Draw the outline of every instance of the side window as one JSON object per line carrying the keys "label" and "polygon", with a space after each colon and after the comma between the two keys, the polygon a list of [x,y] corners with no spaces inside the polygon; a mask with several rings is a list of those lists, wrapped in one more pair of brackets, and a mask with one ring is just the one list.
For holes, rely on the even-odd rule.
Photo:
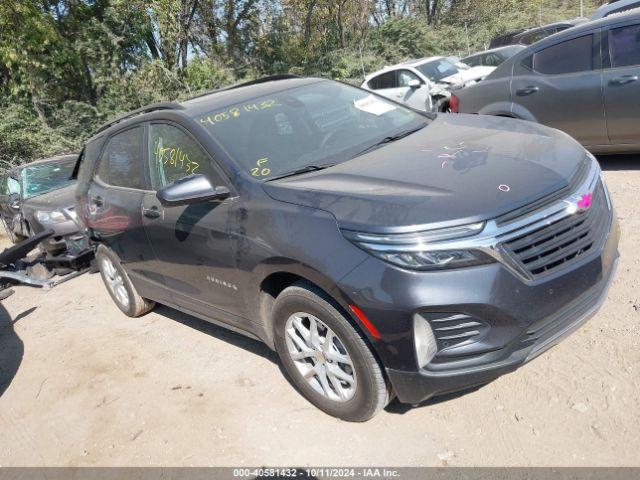
{"label": "side window", "polygon": [[373,90],[396,88],[396,71],[391,71],[382,74],[372,79],[368,82],[368,86]]}
{"label": "side window", "polygon": [[502,57],[496,53],[488,53],[484,58],[483,65],[486,66],[493,66],[497,67],[498,66],[504,61]]}
{"label": "side window", "polygon": [[408,87],[410,82],[413,80],[416,80],[422,83],[417,75],[412,72],[408,70],[400,70],[396,73],[398,73],[398,87]]}
{"label": "side window", "polygon": [[563,74],[593,70],[593,46],[592,35],[587,35],[554,45],[538,52],[533,55],[533,69],[539,73],[548,74]]}
{"label": "side window", "polygon": [[609,48],[612,68],[619,67],[640,65],[640,25],[630,25],[624,27],[613,29],[609,32]]}
{"label": "side window", "polygon": [[98,169],[96,173],[99,179],[110,185],[136,189],[147,189],[141,153],[141,143],[142,127],[135,127],[117,134],[109,140],[100,159]]}
{"label": "side window", "polygon": [[482,65],[482,56],[474,56],[472,57],[468,57],[467,59],[463,60],[463,62],[471,67],[480,66]]}
{"label": "side window", "polygon": [[20,192],[20,182],[17,180],[11,177],[10,176],[7,180],[7,189],[9,194],[19,194]]}
{"label": "side window", "polygon": [[[194,174],[205,174],[214,185],[220,185],[224,183],[212,167],[208,156],[196,141],[180,128],[167,124],[151,124],[149,128],[149,164],[153,189],[157,190],[181,178]],[[287,123],[283,120],[278,128],[287,129]]]}

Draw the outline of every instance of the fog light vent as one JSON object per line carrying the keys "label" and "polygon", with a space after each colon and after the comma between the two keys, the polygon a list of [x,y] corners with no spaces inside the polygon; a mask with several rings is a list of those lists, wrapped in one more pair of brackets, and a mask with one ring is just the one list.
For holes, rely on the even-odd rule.
{"label": "fog light vent", "polygon": [[420,368],[422,368],[432,360],[438,350],[436,341],[434,337],[433,332],[429,323],[425,318],[418,314],[414,315],[414,338],[417,362]]}
{"label": "fog light vent", "polygon": [[460,313],[424,313],[423,316],[428,319],[431,324],[436,341],[438,351],[447,349],[465,344],[473,343],[481,339],[490,327],[483,321],[468,315]]}

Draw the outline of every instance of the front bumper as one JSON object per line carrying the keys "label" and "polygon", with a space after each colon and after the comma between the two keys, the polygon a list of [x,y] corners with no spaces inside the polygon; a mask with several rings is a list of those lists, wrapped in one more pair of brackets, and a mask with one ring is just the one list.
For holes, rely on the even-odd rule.
{"label": "front bumper", "polygon": [[[499,263],[465,269],[428,273],[419,273],[404,271],[374,259],[366,261],[341,281],[340,290],[349,293],[349,300],[359,307],[378,330],[381,339],[369,338],[386,370],[390,381],[399,400],[404,403],[416,404],[435,396],[465,389],[487,383],[533,359],[563,339],[594,315],[606,297],[618,260],[619,227],[613,213],[608,235],[599,249],[570,268],[534,282],[525,283]],[[411,320],[416,313],[434,316],[450,314],[464,314],[482,322],[487,327],[477,341],[441,350],[423,369],[417,366]]]}
{"label": "front bumper", "polygon": [[545,319],[535,332],[525,331],[523,335],[506,348],[496,353],[499,359],[482,365],[439,372],[422,369],[416,372],[387,369],[387,373],[399,400],[404,403],[417,404],[434,396],[453,392],[485,384],[515,370],[552,347],[581,326],[590,318],[596,314],[606,297],[617,266],[617,257],[602,282],[596,285],[572,302],[567,307],[550,318]]}
{"label": "front bumper", "polygon": [[54,235],[42,242],[41,246],[44,251],[52,254],[61,252],[68,249],[68,242],[76,242],[81,241],[84,236],[75,220],[69,218],[62,222],[40,222],[33,218],[30,223],[35,234],[48,229],[54,230]]}

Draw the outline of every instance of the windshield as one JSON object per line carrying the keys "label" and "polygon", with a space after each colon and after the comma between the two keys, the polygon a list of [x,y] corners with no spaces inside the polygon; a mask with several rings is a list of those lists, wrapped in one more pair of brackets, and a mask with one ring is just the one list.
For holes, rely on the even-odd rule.
{"label": "windshield", "polygon": [[23,196],[25,199],[37,196],[70,185],[75,181],[70,178],[75,165],[75,161],[66,161],[64,162],[46,163],[24,168],[21,173],[23,189]]}
{"label": "windshield", "polygon": [[441,59],[421,64],[415,67],[428,78],[433,82],[437,82],[449,76],[459,73],[459,69],[454,63],[447,59]]}
{"label": "windshield", "polygon": [[321,167],[346,161],[362,151],[386,138],[407,130],[424,126],[428,120],[417,113],[365,91],[336,82],[320,81],[315,83],[256,98],[202,115],[197,119],[222,145],[247,173],[260,180],[267,180],[308,167]]}

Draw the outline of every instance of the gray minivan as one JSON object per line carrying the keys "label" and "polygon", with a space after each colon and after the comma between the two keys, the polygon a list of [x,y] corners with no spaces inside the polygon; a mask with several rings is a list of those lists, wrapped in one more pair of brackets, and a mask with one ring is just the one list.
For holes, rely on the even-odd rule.
{"label": "gray minivan", "polygon": [[640,131],[638,124],[640,113],[640,12],[633,12],[581,25],[547,38],[529,47],[506,61],[482,82],[456,92],[451,102],[452,110],[461,113],[476,113],[511,117],[538,122],[564,131],[579,141],[590,151],[600,153],[640,152]]}

